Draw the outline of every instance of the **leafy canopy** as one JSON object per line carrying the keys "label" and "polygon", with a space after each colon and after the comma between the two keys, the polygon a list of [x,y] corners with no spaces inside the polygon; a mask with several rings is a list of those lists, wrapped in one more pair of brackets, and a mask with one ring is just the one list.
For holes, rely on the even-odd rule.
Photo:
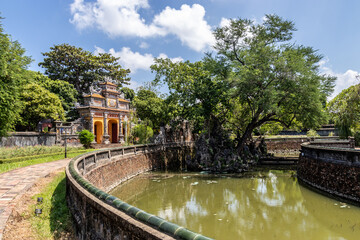
{"label": "leafy canopy", "polygon": [[90,52],[68,44],[60,44],[50,48],[50,51],[43,53],[44,57],[45,57],[43,62],[39,63],[39,66],[45,68],[45,74],[50,78],[54,80],[60,79],[68,82],[73,85],[78,92],[80,94],[89,92],[89,88],[93,82],[104,79],[104,77],[110,77],[118,82],[118,84],[126,84],[129,80],[128,75],[131,71],[128,69],[123,69],[118,62],[119,58],[114,57],[110,54],[106,53],[99,53],[99,55],[94,55]]}
{"label": "leafy canopy", "polygon": [[21,91],[20,98],[21,103],[23,107],[23,110],[20,117],[20,121],[18,121],[19,128],[24,128],[27,130],[34,130],[39,122],[44,119],[64,120],[64,110],[62,106],[61,102],[58,96],[39,85],[35,83],[30,83],[25,85]]}
{"label": "leafy canopy", "polygon": [[17,41],[12,41],[11,36],[5,33],[1,23],[0,26],[0,136],[5,136],[8,131],[14,130],[16,121],[18,121],[22,107],[19,99],[21,86],[24,80],[23,76],[25,73],[28,66],[32,60],[31,58],[24,55],[25,51]]}
{"label": "leafy canopy", "polygon": [[172,105],[169,105],[160,97],[153,91],[145,88],[140,88],[138,91],[136,96],[134,97],[133,104],[136,110],[136,116],[144,121],[154,129],[159,129],[161,125],[169,120],[169,116],[167,115],[168,109]]}
{"label": "leafy canopy", "polygon": [[307,128],[313,128],[325,122],[327,117],[324,105],[326,98],[332,91],[334,84],[335,78],[319,74],[319,61],[323,58],[313,48],[295,44],[290,41],[295,30],[294,23],[283,19],[276,15],[266,15],[265,22],[258,24],[246,19],[232,19],[228,25],[215,30],[214,34],[216,41],[215,48],[218,52],[216,57],[207,54],[203,61],[193,63],[187,62],[173,63],[168,59],[157,59],[151,69],[156,72],[155,83],[165,83],[169,87],[170,93],[169,97],[181,107],[180,114],[193,120],[200,126],[202,120],[205,124],[202,128],[209,128],[216,123],[235,136],[235,142],[241,147],[250,139],[253,131],[267,123],[279,123],[289,128],[295,124]]}
{"label": "leafy canopy", "polygon": [[357,84],[348,88],[344,90],[328,103],[327,107],[330,114],[331,118],[335,123],[340,130],[340,135],[344,137],[348,137],[348,136],[352,135],[351,130],[359,131],[360,127],[360,84]]}

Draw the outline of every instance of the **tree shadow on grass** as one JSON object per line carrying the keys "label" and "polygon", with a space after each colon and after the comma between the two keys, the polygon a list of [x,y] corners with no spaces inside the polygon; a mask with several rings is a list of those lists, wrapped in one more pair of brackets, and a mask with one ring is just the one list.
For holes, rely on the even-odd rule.
{"label": "tree shadow on grass", "polygon": [[63,178],[59,183],[56,188],[51,198],[50,222],[50,229],[55,239],[71,239],[73,232],[70,213],[66,201],[66,178]]}

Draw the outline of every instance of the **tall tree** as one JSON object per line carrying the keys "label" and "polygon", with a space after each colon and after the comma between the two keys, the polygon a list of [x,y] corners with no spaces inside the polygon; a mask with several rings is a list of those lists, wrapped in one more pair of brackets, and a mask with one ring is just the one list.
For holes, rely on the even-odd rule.
{"label": "tall tree", "polygon": [[57,79],[58,80],[53,80],[49,78],[41,73],[40,72],[28,71],[27,76],[29,80],[29,83],[35,83],[41,86],[46,89],[52,93],[56,94],[59,98],[65,111],[66,112],[70,111],[74,105],[77,99],[77,92],[73,85],[65,81]]}
{"label": "tall tree", "polygon": [[327,108],[333,121],[334,121],[337,127],[340,131],[340,136],[345,137],[352,136],[351,129],[358,130],[360,129],[360,84],[358,84],[345,89],[340,93],[333,99],[328,103]]}
{"label": "tall tree", "polygon": [[50,51],[43,54],[45,58],[43,62],[39,63],[39,66],[45,68],[45,74],[50,78],[54,80],[60,79],[68,82],[74,85],[75,89],[79,92],[79,97],[83,93],[89,92],[89,88],[93,82],[104,79],[105,76],[110,77],[118,82],[118,84],[126,84],[129,80],[128,75],[131,71],[128,69],[123,69],[118,62],[119,58],[114,57],[110,54],[106,53],[101,53],[98,55],[94,55],[90,52],[68,44],[60,44],[50,48]]}
{"label": "tall tree", "polygon": [[152,71],[156,72],[154,83],[159,84],[166,84],[170,90],[170,94],[166,101],[175,105],[179,105],[173,110],[176,110],[176,115],[184,119],[192,120],[196,131],[201,131],[207,129],[213,125],[209,122],[216,119],[222,121],[226,114],[230,98],[228,94],[229,84],[226,80],[229,73],[229,66],[224,63],[220,58],[214,59],[211,55],[207,55],[202,61],[192,63],[188,61],[175,63],[168,59],[155,59],[155,64],[151,66]]}
{"label": "tall tree", "polygon": [[130,100],[130,102],[132,102],[135,96],[135,92],[134,90],[127,87],[123,87],[119,90],[123,93],[124,93],[125,98]]}
{"label": "tall tree", "polygon": [[209,54],[200,62],[193,63],[187,62],[173,63],[168,59],[157,59],[151,69],[156,72],[155,82],[165,82],[170,90],[169,99],[173,97],[187,116],[200,122],[202,117],[205,124],[202,129],[209,129],[208,134],[219,134],[218,124],[236,139],[234,141],[240,154],[252,136],[253,131],[264,124],[273,123],[279,123],[287,127],[296,124],[306,128],[310,128],[318,126],[326,121],[327,115],[324,106],[325,99],[333,90],[335,78],[319,73],[319,61],[323,58],[314,49],[290,42],[295,28],[293,22],[284,20],[276,15],[267,15],[263,23],[257,24],[250,20],[244,19],[230,20],[229,25],[219,28],[215,30],[217,56],[213,57]]}
{"label": "tall tree", "polygon": [[35,130],[38,122],[44,119],[64,120],[64,110],[62,106],[61,102],[58,96],[39,85],[35,83],[30,83],[21,88],[20,99],[22,102],[23,110],[21,114],[19,119],[17,128],[23,130]]}
{"label": "tall tree", "polygon": [[23,76],[25,73],[27,68],[31,61],[31,57],[24,56],[25,51],[17,41],[12,41],[11,36],[5,33],[1,23],[0,26],[0,136],[5,136],[7,132],[13,130],[15,126],[15,122],[18,120],[20,112],[23,110],[19,98],[19,89],[23,82]]}
{"label": "tall tree", "polygon": [[276,15],[267,15],[262,24],[257,24],[250,20],[244,19],[230,20],[230,25],[215,29],[216,47],[220,56],[227,58],[233,69],[230,79],[232,87],[231,92],[233,105],[233,109],[230,113],[229,122],[235,132],[239,149],[249,140],[254,129],[268,122],[278,122],[289,128],[295,122],[300,123],[306,128],[316,127],[325,122],[326,118],[326,113],[323,106],[323,102],[333,89],[335,78],[328,76],[319,73],[319,61],[323,58],[313,48],[295,44],[290,41],[295,30],[294,23],[283,19]]}
{"label": "tall tree", "polygon": [[146,122],[154,129],[159,129],[160,125],[167,122],[170,119],[167,115],[167,110],[169,106],[165,101],[161,98],[154,92],[148,89],[140,88],[133,100],[133,105],[136,109],[136,116],[142,120]]}

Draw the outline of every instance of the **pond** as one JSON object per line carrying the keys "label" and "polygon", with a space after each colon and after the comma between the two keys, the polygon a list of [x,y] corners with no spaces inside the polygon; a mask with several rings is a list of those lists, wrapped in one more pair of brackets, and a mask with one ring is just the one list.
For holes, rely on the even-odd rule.
{"label": "pond", "polygon": [[118,186],[111,193],[124,201],[145,211],[209,237],[217,239],[340,239],[360,239],[360,208],[328,198],[299,185],[294,171],[267,170],[233,176],[186,173],[159,173],[153,172],[140,175]]}

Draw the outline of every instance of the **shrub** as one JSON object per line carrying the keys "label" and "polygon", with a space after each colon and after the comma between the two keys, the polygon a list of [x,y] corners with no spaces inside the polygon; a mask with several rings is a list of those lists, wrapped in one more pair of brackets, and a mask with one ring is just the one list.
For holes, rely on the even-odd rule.
{"label": "shrub", "polygon": [[355,142],[355,146],[360,146],[360,132],[355,132],[354,137]]}
{"label": "shrub", "polygon": [[320,136],[316,131],[316,130],[311,129],[305,134],[309,137],[319,137]]}
{"label": "shrub", "polygon": [[142,144],[147,143],[152,136],[153,136],[153,132],[152,128],[143,124],[137,124],[132,130],[132,134],[135,139],[136,143],[138,143]]}
{"label": "shrub", "polygon": [[80,143],[83,144],[85,148],[89,148],[91,143],[94,139],[94,134],[87,130],[82,130],[79,134]]}

